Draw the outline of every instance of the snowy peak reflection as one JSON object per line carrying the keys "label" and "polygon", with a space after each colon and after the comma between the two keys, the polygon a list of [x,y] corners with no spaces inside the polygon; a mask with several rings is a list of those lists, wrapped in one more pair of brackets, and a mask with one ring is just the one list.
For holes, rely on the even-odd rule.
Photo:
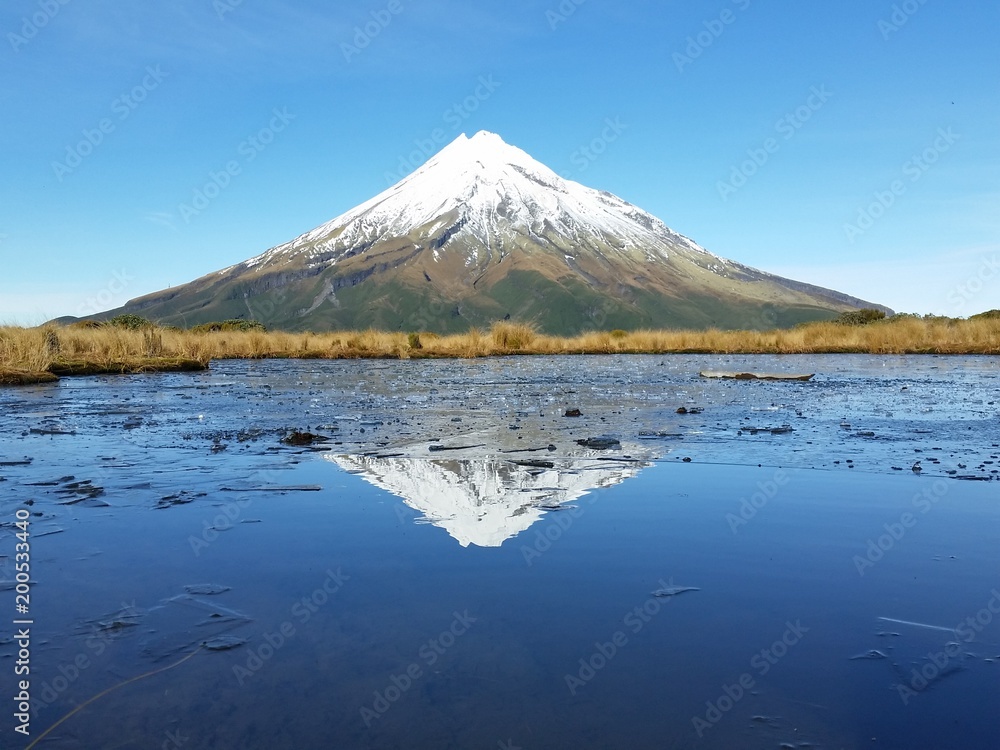
{"label": "snowy peak reflection", "polygon": [[562,505],[581,497],[591,490],[613,486],[635,476],[648,464],[640,462],[595,459],[552,461],[553,466],[526,466],[513,461],[493,458],[454,460],[394,457],[386,458],[363,456],[327,456],[345,470],[358,474],[372,484],[403,499],[407,505],[423,514],[422,520],[443,528],[463,546],[498,547],[506,540],[526,530],[547,512],[544,508]]}

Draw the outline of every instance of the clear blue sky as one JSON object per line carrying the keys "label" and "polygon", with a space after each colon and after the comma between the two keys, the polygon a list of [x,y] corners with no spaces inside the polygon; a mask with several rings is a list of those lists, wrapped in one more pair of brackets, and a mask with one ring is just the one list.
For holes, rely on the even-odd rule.
{"label": "clear blue sky", "polygon": [[[763,269],[835,288],[906,311],[964,315],[1000,306],[1000,8],[996,0],[843,0],[833,3],[774,0],[649,1],[553,0],[367,0],[335,3],[305,0],[181,0],[159,3],[95,0],[7,0],[0,10],[0,321],[28,323],[107,308],[248,258],[332,218],[386,188],[390,177],[464,131],[492,130],[561,173],[634,202],[714,252]],[[208,201],[194,202],[215,172],[223,188],[207,187]]]}

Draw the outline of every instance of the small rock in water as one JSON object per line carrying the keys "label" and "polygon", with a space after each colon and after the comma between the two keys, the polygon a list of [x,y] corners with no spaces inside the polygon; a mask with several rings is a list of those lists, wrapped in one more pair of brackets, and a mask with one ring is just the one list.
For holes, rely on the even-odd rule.
{"label": "small rock in water", "polygon": [[302,431],[293,431],[281,440],[282,443],[293,446],[307,446],[316,443],[325,442],[329,441],[329,437]]}
{"label": "small rock in water", "polygon": [[703,408],[699,407],[690,407],[690,408],[682,406],[676,410],[676,414],[689,414],[694,415],[703,413]]}

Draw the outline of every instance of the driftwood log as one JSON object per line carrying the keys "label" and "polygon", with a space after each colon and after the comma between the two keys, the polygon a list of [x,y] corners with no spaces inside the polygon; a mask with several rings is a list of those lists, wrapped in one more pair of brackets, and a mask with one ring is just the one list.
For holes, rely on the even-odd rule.
{"label": "driftwood log", "polygon": [[720,379],[753,380],[777,380],[800,381],[807,381],[813,378],[815,374],[773,373],[739,372],[713,371],[703,371],[699,373],[701,377]]}

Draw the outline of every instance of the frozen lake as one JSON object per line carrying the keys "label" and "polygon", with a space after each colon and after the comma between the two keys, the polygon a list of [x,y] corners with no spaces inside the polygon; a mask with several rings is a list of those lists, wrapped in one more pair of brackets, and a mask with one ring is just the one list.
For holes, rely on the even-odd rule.
{"label": "frozen lake", "polygon": [[[208,373],[66,380],[54,386],[0,391],[0,601],[14,614],[16,512],[28,509],[31,529],[31,739],[14,733],[10,710],[0,720],[4,746],[23,747],[86,702],[36,745],[41,748],[605,748],[993,748],[1000,682],[1000,373],[994,357],[746,356],[685,355],[416,361],[218,361]],[[717,381],[697,376],[706,369],[816,372],[811,382]],[[19,644],[0,630],[0,686],[14,698]],[[320,438],[281,442],[294,430]],[[607,437],[601,450],[577,442]]]}

